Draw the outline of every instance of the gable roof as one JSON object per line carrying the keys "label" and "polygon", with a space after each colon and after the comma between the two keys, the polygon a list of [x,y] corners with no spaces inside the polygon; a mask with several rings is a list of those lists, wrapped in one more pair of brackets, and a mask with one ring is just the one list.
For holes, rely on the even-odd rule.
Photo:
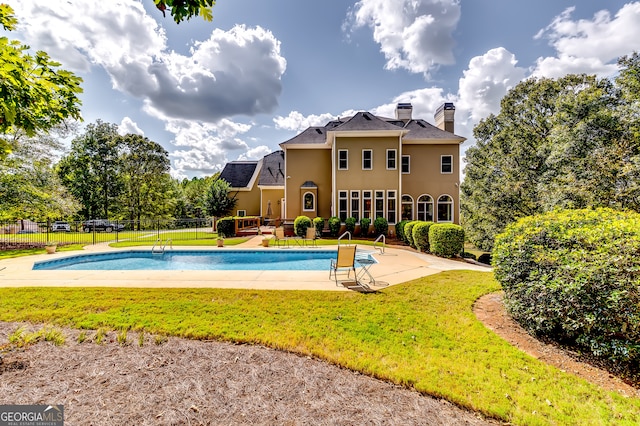
{"label": "gable roof", "polygon": [[278,150],[264,157],[261,171],[258,183],[259,186],[283,186],[285,178],[284,173],[284,151]]}
{"label": "gable roof", "polygon": [[413,140],[423,140],[427,139],[431,140],[436,139],[464,141],[466,139],[441,129],[433,125],[422,119],[413,119],[408,121],[404,127],[404,128],[410,131],[402,139],[406,141]]}
{"label": "gable roof", "polygon": [[331,130],[332,131],[384,131],[386,130],[397,131],[402,129],[397,126],[387,122],[368,112],[358,112],[347,121]]}
{"label": "gable roof", "polygon": [[218,178],[223,179],[229,183],[230,187],[235,188],[245,188],[249,187],[259,162],[257,161],[232,161],[234,162],[227,163]]}
{"label": "gable roof", "polygon": [[325,127],[309,127],[301,133],[286,141],[281,143],[281,146],[286,144],[290,145],[305,144],[322,144],[326,143],[326,132]]}

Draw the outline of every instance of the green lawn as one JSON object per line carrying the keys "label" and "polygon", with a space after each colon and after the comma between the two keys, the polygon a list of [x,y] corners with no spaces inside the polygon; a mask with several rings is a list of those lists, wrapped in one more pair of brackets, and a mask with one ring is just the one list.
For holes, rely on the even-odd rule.
{"label": "green lawn", "polygon": [[318,357],[335,364],[412,388],[499,419],[521,425],[575,425],[640,424],[640,399],[622,397],[545,364],[521,352],[484,327],[472,313],[473,302],[480,296],[500,288],[489,272],[451,271],[390,287],[372,295],[350,292],[233,290],[223,289],[27,288],[0,289],[0,321],[28,321],[89,329],[139,330],[158,335],[173,335],[196,339],[212,339],[263,344],[275,348]]}

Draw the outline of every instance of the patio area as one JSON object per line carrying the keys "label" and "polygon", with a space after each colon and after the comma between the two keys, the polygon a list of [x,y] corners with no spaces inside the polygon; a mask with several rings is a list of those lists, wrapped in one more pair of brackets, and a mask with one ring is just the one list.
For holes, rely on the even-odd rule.
{"label": "patio area", "polygon": [[[122,287],[139,288],[143,287],[164,288],[236,288],[253,289],[350,291],[345,287],[337,286],[334,280],[329,278],[329,264],[326,271],[91,271],[81,271],[31,270],[36,261],[72,256],[82,252],[63,252],[50,255],[39,255],[0,260],[0,287]],[[387,247],[383,255],[376,250],[374,256],[378,263],[372,265],[369,271],[376,281],[390,285],[394,285],[447,270],[467,270],[490,271],[488,267],[476,265],[457,260],[450,260],[408,250]],[[180,249],[197,250],[235,250],[240,249],[263,250],[284,250],[279,248],[263,248],[261,244],[262,236],[257,236],[240,245],[220,248],[210,247],[180,247]],[[118,249],[103,245],[87,246],[86,251],[96,252],[138,250],[149,251],[151,247]],[[337,246],[322,246],[315,249],[324,250],[335,250]],[[374,251],[372,246],[358,246],[361,250]],[[372,286],[373,289],[384,288]]]}

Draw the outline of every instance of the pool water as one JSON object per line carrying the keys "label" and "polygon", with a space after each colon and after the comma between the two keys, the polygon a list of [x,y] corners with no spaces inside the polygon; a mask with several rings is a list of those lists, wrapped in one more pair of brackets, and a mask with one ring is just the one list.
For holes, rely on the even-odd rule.
{"label": "pool water", "polygon": [[336,251],[318,250],[278,250],[252,251],[246,250],[202,251],[174,250],[159,254],[153,254],[149,251],[128,251],[113,253],[86,254],[38,262],[34,263],[33,270],[312,270],[330,270],[330,260],[336,258]]}

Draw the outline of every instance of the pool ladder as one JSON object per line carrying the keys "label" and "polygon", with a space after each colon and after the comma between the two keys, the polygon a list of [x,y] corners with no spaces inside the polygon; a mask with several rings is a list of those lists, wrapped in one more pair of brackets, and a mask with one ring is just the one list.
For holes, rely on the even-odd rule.
{"label": "pool ladder", "polygon": [[168,239],[165,244],[162,244],[162,240],[158,239],[154,244],[151,250],[152,254],[162,254],[164,253],[167,246],[168,245],[173,251],[172,240]]}

